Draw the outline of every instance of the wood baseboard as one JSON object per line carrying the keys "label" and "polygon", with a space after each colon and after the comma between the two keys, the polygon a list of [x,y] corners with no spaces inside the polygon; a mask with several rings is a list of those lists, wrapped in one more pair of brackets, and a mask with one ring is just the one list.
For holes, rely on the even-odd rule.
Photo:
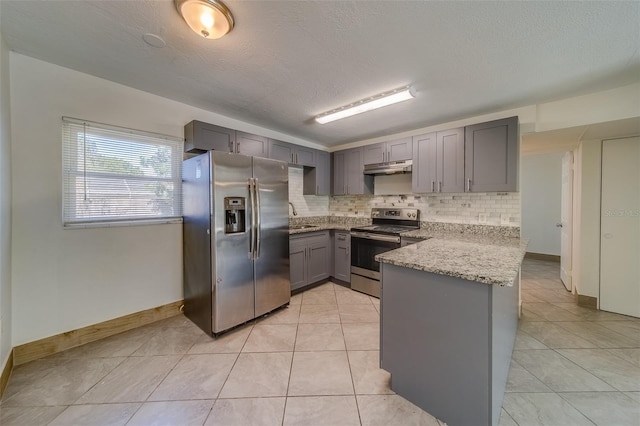
{"label": "wood baseboard", "polygon": [[579,306],[595,309],[597,309],[597,298],[595,297],[590,296],[580,295],[576,293],[575,296],[576,301]]}
{"label": "wood baseboard", "polygon": [[558,264],[561,260],[561,257],[557,255],[553,255],[537,253],[526,252],[525,254],[525,258],[540,260],[558,262]]}
{"label": "wood baseboard", "polygon": [[3,395],[9,380],[14,364],[14,360],[13,349],[10,353],[6,363],[2,369],[0,376],[0,400]]}
{"label": "wood baseboard", "polygon": [[179,314],[184,301],[180,300],[175,302],[127,315],[63,333],[17,346],[13,350],[13,361],[16,366],[68,349],[117,334],[167,318],[174,316]]}

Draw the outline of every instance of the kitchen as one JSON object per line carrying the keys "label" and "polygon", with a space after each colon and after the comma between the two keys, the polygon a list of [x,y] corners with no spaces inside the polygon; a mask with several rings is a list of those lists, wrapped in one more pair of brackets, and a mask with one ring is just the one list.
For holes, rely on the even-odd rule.
{"label": "kitchen", "polygon": [[[74,71],[18,53],[11,53],[11,89],[13,213],[12,284],[11,306],[2,308],[3,338],[10,334],[5,327],[13,325],[13,347],[70,330],[181,300],[181,251],[181,227],[175,224],[140,227],[98,228],[82,230],[63,230],[60,225],[60,117],[65,115],[179,136],[185,124],[195,119],[304,145],[305,141],[277,132],[113,83],[107,80]],[[594,96],[546,104],[510,113],[476,114],[464,120],[443,120],[441,125],[429,128],[437,131],[519,114],[522,126],[549,128],[555,123],[568,127],[579,123],[573,114],[576,102],[583,104],[583,111],[598,111],[599,117],[591,120],[612,121],[634,113],[633,107],[624,110],[625,101],[636,87],[632,86],[609,92],[593,90]],[[315,197],[292,191],[292,200],[300,216],[332,214],[348,214],[350,209],[360,217],[366,217],[368,202],[377,203],[376,197]],[[411,202],[383,194],[384,203]],[[455,210],[440,213],[447,218],[456,216]],[[598,107],[603,99],[622,102],[607,102],[606,107]],[[553,111],[553,117],[544,115],[545,110]],[[6,315],[12,312],[12,322]],[[510,199],[507,204],[518,202]],[[7,303],[6,293],[2,300]]]}

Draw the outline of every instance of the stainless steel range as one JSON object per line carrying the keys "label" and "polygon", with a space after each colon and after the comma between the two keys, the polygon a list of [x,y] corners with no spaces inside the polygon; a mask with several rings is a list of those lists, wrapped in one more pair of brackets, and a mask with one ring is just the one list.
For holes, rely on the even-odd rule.
{"label": "stainless steel range", "polygon": [[376,297],[380,297],[380,267],[379,262],[375,261],[375,255],[396,249],[401,247],[401,234],[408,231],[419,229],[420,225],[419,209],[403,208],[373,208],[371,214],[373,225],[351,228],[351,288]]}

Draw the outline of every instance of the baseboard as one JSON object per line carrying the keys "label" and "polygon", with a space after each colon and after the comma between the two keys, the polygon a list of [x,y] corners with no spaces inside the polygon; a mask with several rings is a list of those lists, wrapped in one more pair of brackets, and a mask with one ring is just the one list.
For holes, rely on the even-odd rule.
{"label": "baseboard", "polygon": [[575,296],[576,301],[579,306],[595,309],[597,309],[597,298],[595,297],[590,296],[580,295],[576,293]]}
{"label": "baseboard", "polygon": [[15,366],[31,361],[84,344],[107,337],[180,314],[180,307],[185,303],[181,300],[172,303],[138,312],[63,333],[17,346],[13,350],[13,360]]}
{"label": "baseboard", "polygon": [[7,361],[2,370],[0,377],[0,400],[3,395],[7,385],[13,368],[14,362],[13,349],[9,354]]}
{"label": "baseboard", "polygon": [[557,255],[551,255],[547,254],[537,253],[526,252],[525,254],[525,258],[540,260],[558,262],[558,264],[561,260],[561,257]]}

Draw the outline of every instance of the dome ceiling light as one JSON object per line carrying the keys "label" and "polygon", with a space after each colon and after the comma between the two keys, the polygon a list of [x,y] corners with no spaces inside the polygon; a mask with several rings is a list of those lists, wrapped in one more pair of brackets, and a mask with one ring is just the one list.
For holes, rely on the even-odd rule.
{"label": "dome ceiling light", "polygon": [[225,4],[218,0],[174,0],[177,9],[187,24],[194,32],[203,37],[209,39],[219,39],[232,30],[234,26],[234,19],[232,14]]}

